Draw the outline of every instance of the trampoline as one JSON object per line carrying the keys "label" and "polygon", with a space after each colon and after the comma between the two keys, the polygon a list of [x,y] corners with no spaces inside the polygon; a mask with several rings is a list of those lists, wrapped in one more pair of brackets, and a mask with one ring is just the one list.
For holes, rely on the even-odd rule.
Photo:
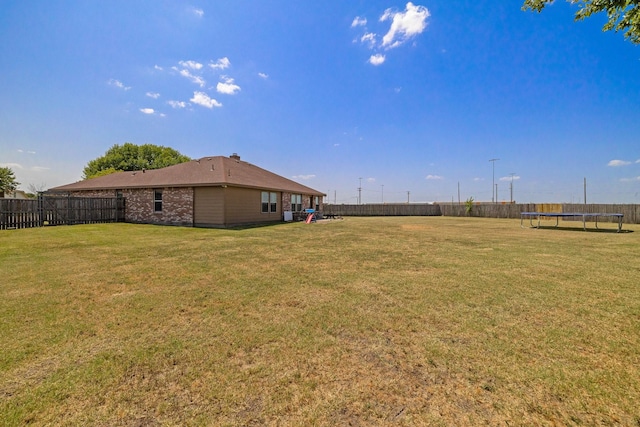
{"label": "trampoline", "polygon": [[[540,228],[540,218],[556,218],[556,222],[555,227],[558,227],[560,218],[582,218],[583,230],[587,230],[586,224],[587,220],[593,219],[595,222],[595,228],[598,229],[598,217],[611,217],[617,219],[617,232],[621,232],[622,228],[623,214],[619,213],[581,213],[577,212],[569,213],[539,212],[521,212],[521,227],[524,228],[523,223],[524,219],[529,218],[531,228]],[[534,225],[533,220],[537,218],[537,225]]]}

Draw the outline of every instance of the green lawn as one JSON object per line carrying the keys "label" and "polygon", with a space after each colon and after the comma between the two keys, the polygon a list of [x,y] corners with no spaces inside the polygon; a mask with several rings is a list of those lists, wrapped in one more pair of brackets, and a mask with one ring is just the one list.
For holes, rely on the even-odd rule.
{"label": "green lawn", "polygon": [[429,217],[357,218],[307,225],[299,223],[233,230],[219,230],[125,224],[66,226],[0,232],[0,425],[279,425],[284,426],[333,425],[640,425],[640,225],[625,225],[626,233],[586,232],[575,229],[521,229],[519,220]]}

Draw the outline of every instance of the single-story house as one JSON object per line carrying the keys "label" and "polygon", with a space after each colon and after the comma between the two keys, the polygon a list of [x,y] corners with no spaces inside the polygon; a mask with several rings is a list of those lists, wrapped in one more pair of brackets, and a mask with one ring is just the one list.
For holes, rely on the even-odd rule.
{"label": "single-story house", "polygon": [[100,197],[123,197],[125,201],[125,222],[208,227],[223,227],[283,221],[291,216],[288,212],[295,213],[311,208],[319,210],[325,194],[241,160],[235,153],[229,157],[219,156],[202,158],[160,169],[115,173],[53,188],[50,192],[64,192],[73,196]]}
{"label": "single-story house", "polygon": [[22,190],[4,191],[0,191],[0,198],[13,199],[29,199],[29,198],[26,192]]}

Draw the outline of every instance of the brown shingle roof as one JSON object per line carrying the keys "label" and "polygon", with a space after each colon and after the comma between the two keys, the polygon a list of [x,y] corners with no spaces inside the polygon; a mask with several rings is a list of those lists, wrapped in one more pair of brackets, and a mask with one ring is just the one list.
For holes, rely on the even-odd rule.
{"label": "brown shingle roof", "polygon": [[120,172],[52,188],[51,191],[78,191],[134,188],[189,187],[225,185],[323,196],[321,192],[305,186],[234,157],[215,156],[198,159],[160,169],[152,170],[128,172]]}

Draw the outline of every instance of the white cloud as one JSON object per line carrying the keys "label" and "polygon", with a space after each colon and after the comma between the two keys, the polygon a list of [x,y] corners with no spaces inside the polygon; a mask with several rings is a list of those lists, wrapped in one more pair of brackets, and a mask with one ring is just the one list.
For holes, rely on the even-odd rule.
{"label": "white cloud", "polygon": [[242,89],[234,83],[234,79],[225,76],[221,76],[224,82],[218,82],[216,88],[217,92],[230,95],[233,95]]}
{"label": "white cloud", "polygon": [[160,94],[155,92],[148,92],[147,91],[146,96],[154,99],[158,99],[160,96]]}
{"label": "white cloud", "polygon": [[188,61],[180,61],[179,64],[184,67],[187,68],[189,68],[193,70],[200,70],[203,66],[204,65],[195,61],[190,60]]}
{"label": "white cloud", "polygon": [[197,8],[193,8],[192,11],[195,15],[201,18],[204,14],[204,11],[201,9]]}
{"label": "white cloud", "polygon": [[168,100],[167,103],[169,105],[173,108],[176,109],[186,108],[187,107],[187,103],[183,101]]}
{"label": "white cloud", "polygon": [[200,87],[204,87],[206,83],[206,81],[200,76],[194,75],[190,73],[188,69],[179,70],[175,67],[174,66],[174,70],[178,71],[180,75],[190,80],[194,83],[199,85]]}
{"label": "white cloud", "polygon": [[43,172],[51,169],[48,167],[36,166],[34,166],[29,169],[36,172]]}
{"label": "white cloud", "polygon": [[633,182],[640,181],[640,176],[633,178],[623,178],[619,180],[622,182]]}
{"label": "white cloud", "polygon": [[442,180],[445,179],[441,176],[437,175],[430,175],[432,174],[426,176],[427,181],[428,180]]}
{"label": "white cloud", "polygon": [[484,178],[475,177],[473,180],[475,182],[484,181]]}
{"label": "white cloud", "polygon": [[208,65],[213,69],[224,69],[229,68],[231,64],[229,59],[227,57],[223,57],[223,58],[218,59],[215,63],[213,62]]}
{"label": "white cloud", "polygon": [[376,40],[376,34],[372,33],[366,33],[361,37],[360,41],[363,43],[368,43],[371,47],[375,46]]}
{"label": "white cloud", "polygon": [[32,154],[36,154],[36,152],[34,151],[26,151],[21,149],[17,149],[17,152],[21,153]]}
{"label": "white cloud", "polygon": [[429,10],[426,7],[407,2],[405,12],[395,12],[391,9],[386,10],[380,19],[381,22],[391,20],[392,22],[389,30],[382,39],[382,47],[390,48],[394,48],[402,44],[408,40],[422,33],[425,29],[427,25],[426,21],[430,14]]}
{"label": "white cloud", "polygon": [[209,97],[206,93],[196,91],[190,101],[196,104],[210,109],[214,107],[222,107],[221,103],[214,99]]}
{"label": "white cloud", "polygon": [[630,161],[618,160],[611,160],[608,164],[608,166],[613,167],[619,167],[629,165],[632,163]]}
{"label": "white cloud", "polygon": [[305,180],[309,180],[314,178],[317,176],[313,174],[308,174],[310,175],[299,175],[293,176],[293,179]]}
{"label": "white cloud", "polygon": [[640,164],[640,159],[639,159],[635,161],[636,164]]}
{"label": "white cloud", "polygon": [[154,65],[154,69],[159,71],[163,71],[163,67],[156,65]]}
{"label": "white cloud", "polygon": [[358,16],[356,16],[352,22],[351,27],[365,26],[367,24],[367,20],[366,18],[362,18]]}
{"label": "white cloud", "polygon": [[114,79],[110,79],[108,82],[109,85],[117,88],[122,89],[126,91],[130,90],[132,88],[129,86],[125,86],[121,81]]}
{"label": "white cloud", "polygon": [[508,176],[499,178],[499,181],[506,181],[510,182],[513,179],[515,181],[520,179],[520,176],[514,175],[513,178],[511,176]]}
{"label": "white cloud", "polygon": [[151,115],[155,113],[155,110],[151,108],[141,108],[140,111],[145,114]]}
{"label": "white cloud", "polygon": [[264,79],[268,79],[269,76],[265,73],[260,72],[259,71],[258,76]]}
{"label": "white cloud", "polygon": [[367,177],[366,182],[370,183],[374,183],[376,180],[375,178],[371,177],[369,178],[368,179]]}
{"label": "white cloud", "polygon": [[373,65],[376,66],[380,65],[385,62],[386,57],[384,55],[380,54],[374,54],[376,55],[371,55],[368,62]]}

